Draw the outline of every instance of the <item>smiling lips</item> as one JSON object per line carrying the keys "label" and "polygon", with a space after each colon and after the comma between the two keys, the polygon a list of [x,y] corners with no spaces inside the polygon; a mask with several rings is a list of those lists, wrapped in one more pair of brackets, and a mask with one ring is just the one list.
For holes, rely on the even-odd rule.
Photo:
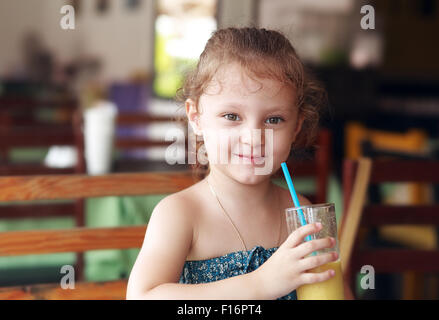
{"label": "smiling lips", "polygon": [[253,159],[251,160],[256,159],[263,158],[263,156],[249,156],[238,154],[239,157],[251,159]]}
{"label": "smiling lips", "polygon": [[266,157],[262,156],[248,156],[239,154],[235,154],[235,156],[239,156],[240,158],[244,158],[249,160],[254,163],[257,160],[263,159]]}

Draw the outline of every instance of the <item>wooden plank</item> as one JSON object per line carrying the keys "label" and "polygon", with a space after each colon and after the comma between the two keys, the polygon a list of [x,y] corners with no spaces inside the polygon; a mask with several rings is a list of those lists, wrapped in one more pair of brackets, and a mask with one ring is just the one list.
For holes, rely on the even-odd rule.
{"label": "wooden plank", "polygon": [[174,141],[167,141],[153,140],[146,138],[136,138],[132,137],[134,138],[117,138],[115,142],[116,148],[121,149],[134,149],[139,148],[160,147],[166,147],[176,142]]}
{"label": "wooden plank", "polygon": [[361,223],[362,226],[378,226],[388,224],[402,224],[425,225],[439,225],[439,205],[369,205],[364,208],[363,215],[363,219]]}
{"label": "wooden plank", "polygon": [[59,284],[43,284],[27,286],[7,287],[0,288],[0,300],[125,300],[126,296],[127,280],[116,280],[118,281],[100,282],[83,282],[75,283],[75,289],[62,289]]}
{"label": "wooden plank", "polygon": [[69,216],[73,216],[76,211],[76,203],[56,203],[52,204],[37,204],[27,205],[29,204],[21,205],[10,205],[0,206],[0,219],[11,219],[34,218],[61,217]]}
{"label": "wooden plank", "polygon": [[118,173],[143,172],[179,172],[190,171],[191,169],[189,164],[184,164],[172,165],[167,163],[163,161],[157,161],[151,160],[130,158],[126,158],[120,157],[113,162],[113,172]]}
{"label": "wooden plank", "polygon": [[117,125],[120,126],[146,125],[151,123],[164,122],[173,122],[177,121],[173,117],[152,115],[145,113],[120,113],[117,117]]}
{"label": "wooden plank", "polygon": [[71,120],[67,117],[59,119],[56,119],[56,121],[39,120],[32,113],[26,112],[23,114],[16,114],[12,115],[9,113],[5,114],[4,110],[0,110],[0,124],[3,128],[20,127],[33,127],[37,126],[42,127],[49,127],[55,125],[71,126]]}
{"label": "wooden plank", "polygon": [[372,265],[377,273],[395,273],[408,271],[429,272],[437,272],[439,264],[439,251],[435,250],[430,251],[426,250],[400,249],[373,249],[368,250],[362,250],[356,253],[353,261],[354,265],[352,267],[354,272],[359,272],[363,265]]}
{"label": "wooden plank", "polygon": [[146,226],[132,226],[128,227],[98,228],[75,228],[59,230],[42,230],[20,231],[0,232],[0,256],[12,256],[34,254],[41,254],[67,252],[82,252],[90,250],[113,249],[117,249],[140,248],[142,244],[146,230]]}
{"label": "wooden plank", "polygon": [[75,145],[74,133],[73,129],[68,127],[61,127],[57,126],[52,128],[19,128],[0,128],[0,136],[3,136],[0,140],[0,147],[4,148],[19,147],[45,147],[55,145]]}
{"label": "wooden plank", "polygon": [[45,108],[68,109],[75,109],[78,107],[78,103],[77,99],[69,97],[50,98],[42,99],[38,99],[30,97],[14,96],[6,96],[0,98],[0,107],[4,110],[12,110],[16,111],[18,109],[26,110],[35,109]]}
{"label": "wooden plank", "polygon": [[13,125],[0,127],[0,132],[3,134],[8,134],[12,135],[21,133],[24,134],[40,134],[42,133],[46,135],[48,134],[68,131],[69,132],[73,131],[72,126],[71,120],[65,123],[53,122],[40,122],[34,119],[28,119],[28,123],[21,125],[17,124],[14,119]]}
{"label": "wooden plank", "polygon": [[387,182],[416,182],[435,183],[439,183],[439,161],[417,160],[374,160],[370,181],[371,184],[375,184]]}
{"label": "wooden plank", "polygon": [[348,211],[349,205],[349,201],[350,201],[353,189],[353,185],[355,180],[355,176],[357,168],[357,164],[356,161],[349,159],[344,159],[342,166],[342,177],[343,199],[343,209],[344,211],[342,216],[342,220],[339,232],[340,236],[342,235],[345,222],[347,214],[344,214]]}
{"label": "wooden plank", "polygon": [[366,199],[367,187],[368,188],[371,169],[371,159],[363,158],[359,160],[355,183],[354,183],[352,195],[350,200],[346,218],[344,221],[344,225],[342,228],[342,233],[340,236],[340,253],[342,265],[342,269],[346,271],[350,262],[353,249],[359,226],[361,219],[364,204]]}
{"label": "wooden plank", "polygon": [[160,173],[138,173],[112,174],[99,176],[77,175],[33,176],[0,177],[0,201],[46,200],[55,199],[70,199],[119,195],[136,195],[163,194],[174,193],[190,186],[196,182],[190,172],[164,172]]}
{"label": "wooden plank", "polygon": [[29,175],[43,175],[64,174],[71,174],[76,172],[76,169],[72,167],[62,168],[51,168],[39,163],[15,163],[11,164],[0,164],[0,175],[3,176]]}

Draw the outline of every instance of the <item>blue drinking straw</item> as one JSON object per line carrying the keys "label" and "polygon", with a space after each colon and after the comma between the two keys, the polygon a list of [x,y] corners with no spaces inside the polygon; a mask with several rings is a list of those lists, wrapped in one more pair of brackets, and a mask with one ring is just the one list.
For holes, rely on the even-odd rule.
{"label": "blue drinking straw", "polygon": [[[300,205],[294,186],[289,172],[287,166],[285,162],[282,162],[281,165],[288,187],[294,203],[295,207],[300,207]],[[298,209],[298,213],[300,222],[303,227],[307,224],[302,209]],[[306,241],[310,241],[312,240],[310,236],[308,235],[305,239]]]}

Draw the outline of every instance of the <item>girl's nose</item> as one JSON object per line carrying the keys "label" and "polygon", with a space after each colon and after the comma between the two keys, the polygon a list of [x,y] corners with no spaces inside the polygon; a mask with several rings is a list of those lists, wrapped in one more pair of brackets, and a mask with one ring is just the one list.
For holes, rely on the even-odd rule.
{"label": "girl's nose", "polygon": [[254,147],[258,147],[263,144],[264,144],[264,130],[258,128],[252,127],[254,128],[245,128],[241,129],[240,134],[240,141],[242,144],[246,144],[250,145]]}

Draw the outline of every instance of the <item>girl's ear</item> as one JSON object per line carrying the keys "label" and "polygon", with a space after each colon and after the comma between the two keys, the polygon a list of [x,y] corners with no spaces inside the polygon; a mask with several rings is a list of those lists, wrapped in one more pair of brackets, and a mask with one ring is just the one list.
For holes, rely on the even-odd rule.
{"label": "girl's ear", "polygon": [[202,130],[199,122],[200,114],[197,107],[196,103],[191,99],[187,99],[185,102],[186,116],[187,114],[189,124],[190,124],[196,136],[197,135],[202,135]]}
{"label": "girl's ear", "polygon": [[298,119],[295,130],[294,129],[293,142],[295,141],[297,136],[301,130],[303,122],[304,122],[304,115],[299,113]]}

